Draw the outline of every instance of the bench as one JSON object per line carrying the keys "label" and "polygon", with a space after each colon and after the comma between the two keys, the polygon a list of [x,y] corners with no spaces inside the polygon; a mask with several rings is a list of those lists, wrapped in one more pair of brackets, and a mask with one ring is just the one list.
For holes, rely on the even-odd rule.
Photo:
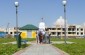
{"label": "bench", "polygon": [[21,42],[25,43],[26,45],[28,41],[29,40],[21,40]]}

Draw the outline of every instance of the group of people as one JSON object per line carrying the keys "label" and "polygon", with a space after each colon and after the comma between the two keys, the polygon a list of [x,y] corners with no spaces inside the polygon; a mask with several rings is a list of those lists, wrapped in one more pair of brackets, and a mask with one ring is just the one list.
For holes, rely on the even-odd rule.
{"label": "group of people", "polygon": [[48,30],[48,29],[44,30],[38,30],[36,34],[37,34],[37,39],[36,37],[37,43],[43,44],[41,43],[45,43],[50,44],[50,34]]}

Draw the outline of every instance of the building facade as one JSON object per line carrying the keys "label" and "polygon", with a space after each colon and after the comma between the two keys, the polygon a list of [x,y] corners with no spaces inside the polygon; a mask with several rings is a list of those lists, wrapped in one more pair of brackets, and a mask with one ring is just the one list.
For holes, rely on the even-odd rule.
{"label": "building facade", "polygon": [[[51,34],[51,36],[62,37],[66,36],[65,35],[65,23],[64,25],[65,21],[61,15],[59,18],[60,19],[57,19],[54,26],[52,27],[48,27],[49,31]],[[85,33],[85,29],[84,26],[80,25],[74,25],[76,24],[71,25],[67,24],[67,20],[66,23],[66,35],[67,39],[69,37],[74,37],[72,38],[77,37],[83,37]]]}
{"label": "building facade", "polygon": [[[69,37],[83,37],[85,32],[84,29],[84,27],[77,25],[68,25],[70,26],[66,27],[66,36]],[[64,37],[65,35],[65,28],[64,27],[60,27],[56,26],[58,27],[48,27],[49,31],[51,34],[51,36],[58,37]]]}
{"label": "building facade", "polygon": [[[22,32],[23,34],[22,33],[22,38],[36,38],[36,32],[38,28],[35,26],[31,24],[27,24],[29,25],[26,25],[18,29],[18,32]],[[3,37],[4,37],[9,34],[10,35],[13,37],[15,37],[15,36],[17,33],[15,28],[0,28],[0,36]]]}

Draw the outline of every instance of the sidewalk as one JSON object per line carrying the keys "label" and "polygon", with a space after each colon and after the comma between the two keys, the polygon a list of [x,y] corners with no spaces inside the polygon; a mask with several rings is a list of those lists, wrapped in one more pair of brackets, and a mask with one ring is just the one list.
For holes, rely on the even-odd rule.
{"label": "sidewalk", "polygon": [[14,55],[68,55],[66,54],[61,51],[58,50],[60,49],[56,50],[58,49],[49,44],[33,44],[29,47],[28,47],[24,50],[20,52],[15,53]]}

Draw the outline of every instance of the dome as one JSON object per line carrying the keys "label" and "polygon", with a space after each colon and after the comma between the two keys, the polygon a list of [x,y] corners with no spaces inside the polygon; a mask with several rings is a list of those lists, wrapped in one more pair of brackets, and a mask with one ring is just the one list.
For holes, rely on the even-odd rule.
{"label": "dome", "polygon": [[45,30],[45,23],[44,22],[40,22],[39,25],[39,29],[41,29]]}
{"label": "dome", "polygon": [[55,24],[56,26],[60,26],[64,27],[65,20],[64,20],[62,16],[60,16],[59,19],[58,18]]}

